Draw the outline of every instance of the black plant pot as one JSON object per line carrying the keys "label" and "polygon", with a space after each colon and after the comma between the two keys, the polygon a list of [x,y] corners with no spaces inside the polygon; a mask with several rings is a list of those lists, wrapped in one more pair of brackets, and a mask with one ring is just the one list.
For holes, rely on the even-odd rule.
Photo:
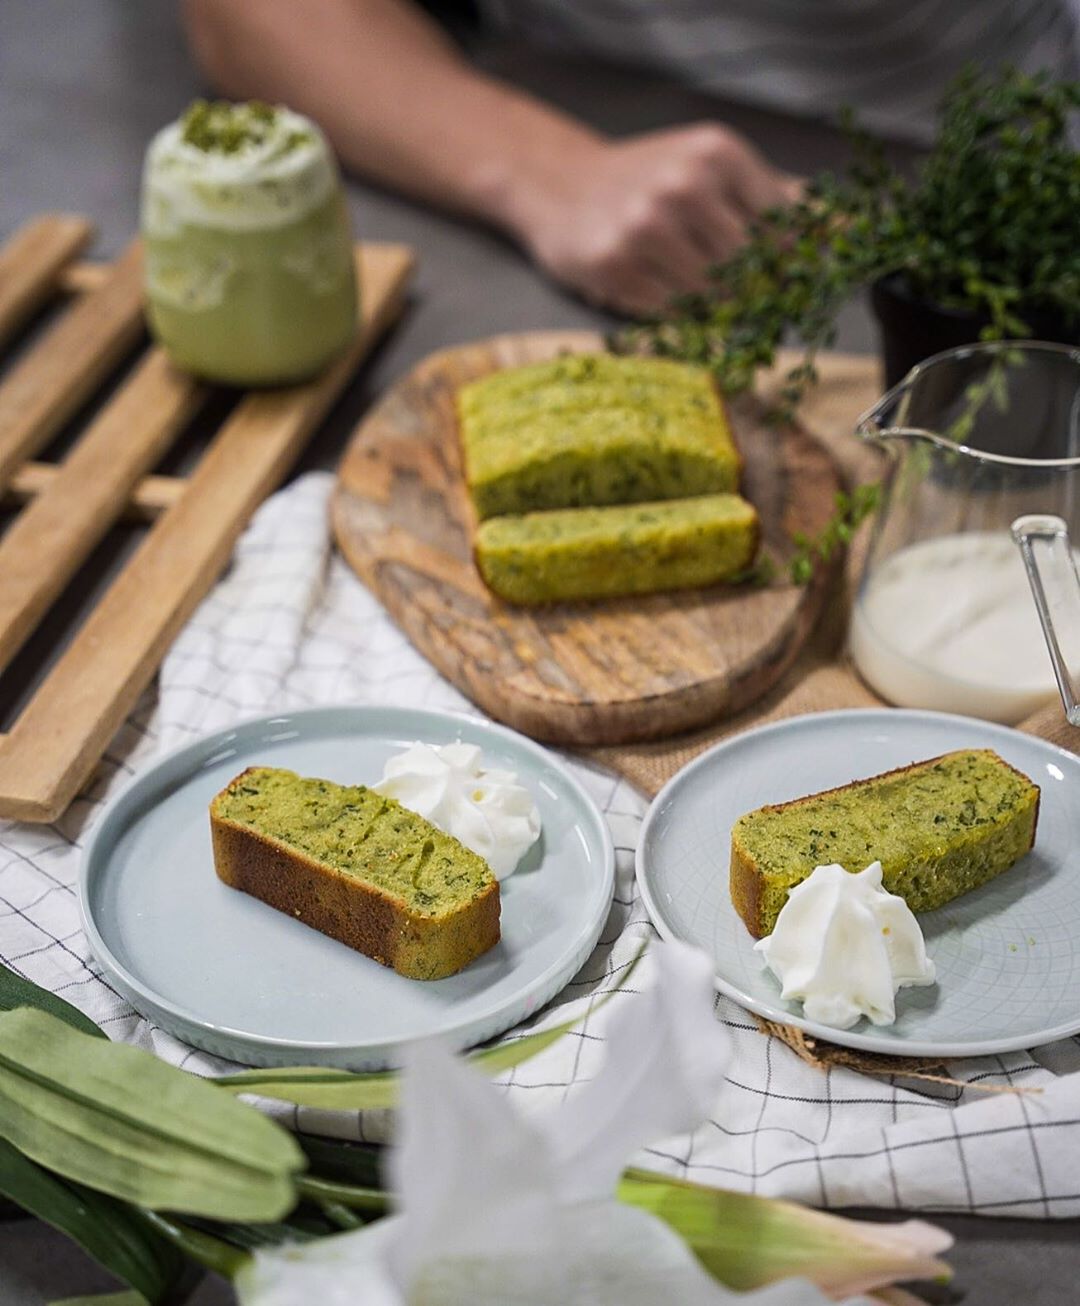
{"label": "black plant pot", "polygon": [[[990,320],[985,314],[943,307],[916,295],[908,287],[901,274],[894,274],[878,281],[871,288],[871,304],[878,319],[887,388],[899,382],[914,365],[941,351],[978,341],[981,330]],[[1017,313],[1030,327],[1030,338],[1071,344],[1080,342],[1080,323],[1069,328],[1061,316],[1050,312],[1021,309]]]}

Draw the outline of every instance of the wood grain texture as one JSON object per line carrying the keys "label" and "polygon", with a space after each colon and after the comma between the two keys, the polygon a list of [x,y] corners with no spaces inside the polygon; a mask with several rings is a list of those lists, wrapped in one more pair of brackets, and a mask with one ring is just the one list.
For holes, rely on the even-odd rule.
{"label": "wood grain texture", "polygon": [[[811,631],[826,592],[828,575],[801,589],[779,580],[765,588],[729,587],[527,610],[506,604],[487,590],[471,561],[471,514],[460,471],[454,395],[459,385],[493,370],[603,346],[599,336],[584,332],[546,332],[500,337],[434,354],[394,387],[359,426],[342,463],[331,512],[336,536],[345,556],[421,652],[456,686],[490,715],[538,739],[587,747],[662,738],[737,711],[763,694],[783,673]],[[756,401],[746,398],[730,406],[733,427],[746,460],[744,491],[762,515],[764,546],[784,568],[793,532],[817,533],[829,517],[840,478],[822,447],[802,430],[769,428]]]}
{"label": "wood grain texture", "polygon": [[71,304],[48,333],[12,369],[0,384],[0,490],[6,485],[16,466],[40,451],[140,339],[143,329],[141,250],[136,242],[113,267],[108,277],[99,288]]}
{"label": "wood grain texture", "polygon": [[34,219],[15,232],[0,248],[0,347],[4,346],[29,317],[56,292],[65,267],[87,244],[93,233],[92,224],[83,217],[61,214],[46,214]]}
{"label": "wood grain texture", "polygon": [[254,507],[279,483],[311,433],[376,340],[400,311],[413,260],[408,248],[392,245],[361,246],[358,255],[362,304],[360,329],[347,351],[312,383],[247,394],[223,425],[187,481],[184,493],[158,520],[0,743],[0,817],[49,822],[61,813],[88,778],[104,750],[156,670],[170,642],[219,574]]}
{"label": "wood grain texture", "polygon": [[[138,522],[153,521],[180,498],[186,488],[186,479],[181,476],[151,474],[143,477],[133,486],[122,510],[121,519]],[[54,464],[31,462],[24,464],[13,473],[4,498],[0,502],[5,507],[17,506],[28,502],[46,491],[62,473],[62,468]]]}
{"label": "wood grain texture", "polygon": [[110,264],[93,261],[77,261],[63,268],[58,279],[58,286],[61,292],[68,294],[82,294],[99,288],[108,278],[110,271]]}
{"label": "wood grain texture", "polygon": [[0,591],[0,671],[8,663],[88,555],[123,512],[134,484],[158,462],[206,393],[193,378],[172,368],[162,350],[153,348],[96,417],[44,489],[16,519],[0,541],[0,574],[5,579]]}

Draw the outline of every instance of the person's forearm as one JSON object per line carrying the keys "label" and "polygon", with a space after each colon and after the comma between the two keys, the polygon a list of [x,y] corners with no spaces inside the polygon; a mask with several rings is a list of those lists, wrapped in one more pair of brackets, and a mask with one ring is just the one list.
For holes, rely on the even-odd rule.
{"label": "person's forearm", "polygon": [[197,56],[214,83],[229,96],[284,102],[319,121],[347,166],[393,189],[495,225],[511,236],[553,277],[596,303],[636,312],[660,310],[674,293],[698,292],[706,283],[706,269],[739,247],[751,217],[796,195],[798,183],[773,169],[747,142],[719,123],[692,124],[614,140],[470,66],[436,24],[407,0],[184,0],[187,24]]}
{"label": "person's forearm", "polygon": [[600,139],[585,126],[472,68],[438,27],[408,0],[321,0],[300,6],[293,0],[185,0],[186,17],[196,52],[209,77],[228,95],[282,101],[318,120],[346,164],[367,177],[417,198],[488,221],[520,237],[529,220],[526,212],[552,192],[574,157],[594,150]]}

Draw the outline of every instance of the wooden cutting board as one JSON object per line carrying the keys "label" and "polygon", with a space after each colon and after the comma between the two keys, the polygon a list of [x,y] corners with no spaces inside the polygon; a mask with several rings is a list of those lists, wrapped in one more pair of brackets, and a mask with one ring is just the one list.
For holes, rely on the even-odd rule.
{"label": "wooden cutting board", "polygon": [[758,402],[747,396],[730,405],[731,422],[746,461],[743,489],[762,517],[764,547],[778,562],[778,579],[765,588],[725,587],[528,610],[505,604],[485,587],[471,559],[471,512],[461,473],[453,395],[461,384],[486,373],[567,353],[602,350],[603,339],[594,333],[559,331],[501,336],[433,354],[394,386],[360,424],[342,461],[331,513],[337,540],[346,558],[421,652],[461,691],[491,716],[537,739],[586,747],[662,738],[745,708],[777,681],[802,647],[822,607],[831,577],[823,571],[809,587],[795,587],[784,580],[792,533],[817,534],[831,515],[840,475],[824,448],[803,430],[768,426]]}

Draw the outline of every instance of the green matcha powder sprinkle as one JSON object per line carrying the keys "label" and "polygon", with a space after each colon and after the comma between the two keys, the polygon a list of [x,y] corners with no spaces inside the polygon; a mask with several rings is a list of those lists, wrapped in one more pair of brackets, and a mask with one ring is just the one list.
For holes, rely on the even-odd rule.
{"label": "green matcha powder sprinkle", "polygon": [[[234,154],[248,146],[262,144],[273,130],[278,118],[278,111],[272,106],[260,101],[240,102],[195,100],[181,118],[182,141],[206,153]],[[295,130],[283,142],[282,153],[310,140],[309,133]]]}

